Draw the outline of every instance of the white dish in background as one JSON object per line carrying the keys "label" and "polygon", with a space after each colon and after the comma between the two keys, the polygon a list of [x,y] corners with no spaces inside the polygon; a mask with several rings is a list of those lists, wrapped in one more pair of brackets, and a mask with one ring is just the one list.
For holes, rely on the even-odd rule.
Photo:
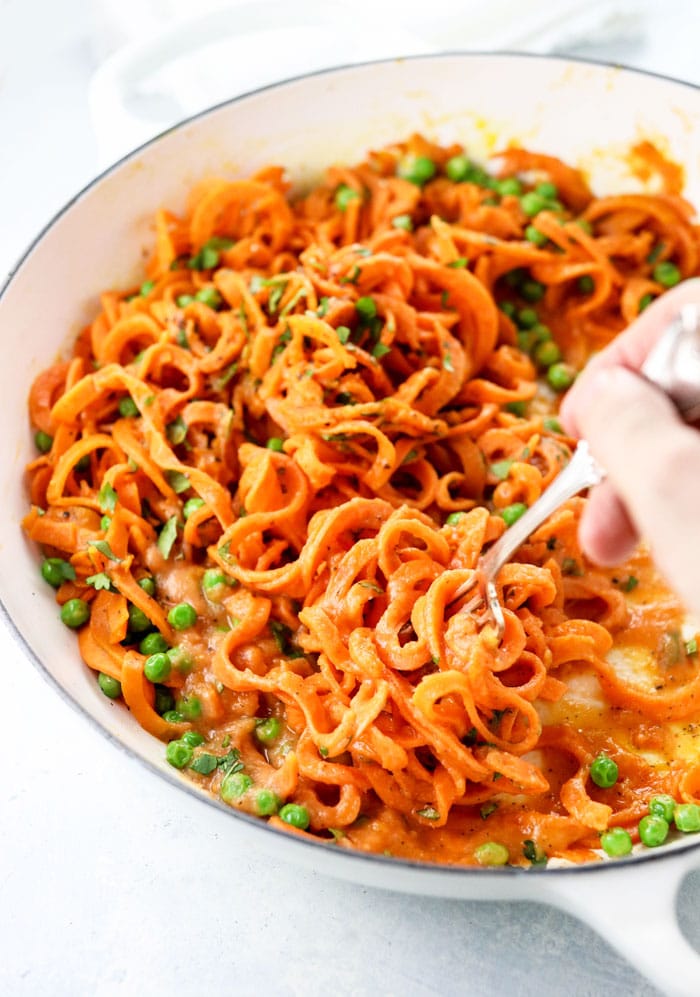
{"label": "white dish in background", "polygon": [[[100,289],[139,281],[141,250],[152,242],[151,215],[160,204],[179,210],[192,183],[206,173],[245,174],[271,161],[284,163],[298,184],[314,179],[330,161],[355,161],[366,149],[401,137],[416,129],[443,140],[458,139],[481,153],[516,139],[590,168],[597,192],[618,188],[625,181],[621,153],[639,137],[663,138],[667,152],[687,167],[687,196],[700,204],[700,165],[695,136],[700,128],[700,92],[678,83],[628,71],[562,60],[507,56],[437,56],[367,65],[304,78],[229,103],[188,122],[130,156],[87,189],[51,225],[23,259],[0,299],[0,321],[23,347],[8,354],[0,372],[9,450],[0,470],[0,487],[6,515],[0,524],[0,597],[22,640],[55,683],[101,727],[168,780],[197,795],[197,789],[177,777],[164,761],[162,745],[144,732],[124,709],[106,701],[80,660],[75,638],[58,620],[52,593],[40,584],[36,551],[25,541],[17,526],[26,508],[22,469],[32,453],[30,429],[26,422],[26,396],[31,380],[60,346],[56,329],[69,337],[94,314]],[[305,866],[362,883],[433,895],[479,899],[531,899],[555,903],[587,919],[667,993],[696,994],[700,988],[700,958],[680,935],[675,918],[675,893],[684,874],[700,865],[700,848],[691,842],[619,863],[564,870],[471,870],[421,865],[316,845],[279,832],[206,798],[229,822],[232,840],[250,839]],[[46,299],[52,303],[52,324],[43,320]],[[208,828],[211,811],[201,807],[202,828]]]}

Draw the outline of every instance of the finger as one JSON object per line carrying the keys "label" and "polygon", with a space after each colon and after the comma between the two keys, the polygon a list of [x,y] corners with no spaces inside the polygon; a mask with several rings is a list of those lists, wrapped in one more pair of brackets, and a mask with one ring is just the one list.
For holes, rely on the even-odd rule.
{"label": "finger", "polygon": [[610,483],[623,503],[636,529],[651,542],[656,562],[689,606],[700,610],[700,588],[698,584],[697,497],[700,492],[700,434],[683,424],[669,399],[642,378],[621,367],[600,368],[589,380],[589,390],[579,412],[580,427],[595,456],[607,470]]}
{"label": "finger", "polygon": [[604,350],[590,361],[587,367],[563,400],[559,415],[567,431],[576,437],[581,435],[577,412],[588,390],[589,379],[601,368],[616,365],[638,371],[652,347],[677,316],[680,309],[684,304],[695,303],[700,304],[700,278],[695,278],[684,282],[656,300],[622,333]]}
{"label": "finger", "polygon": [[633,552],[638,539],[637,531],[611,482],[605,481],[590,492],[588,500],[579,528],[579,539],[583,550],[587,557],[595,563],[604,566],[613,566],[626,560]]}

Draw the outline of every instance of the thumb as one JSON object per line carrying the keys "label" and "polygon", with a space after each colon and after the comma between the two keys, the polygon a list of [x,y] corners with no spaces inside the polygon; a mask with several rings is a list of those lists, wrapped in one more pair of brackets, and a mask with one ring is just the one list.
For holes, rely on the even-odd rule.
{"label": "thumb", "polygon": [[650,542],[656,563],[690,608],[700,609],[700,561],[700,520],[696,514],[700,490],[700,434],[683,423],[669,399],[642,378],[622,367],[613,366],[592,371],[586,379],[585,390],[578,393],[574,416],[580,433],[587,439],[594,455],[608,472],[609,479],[635,527]]}

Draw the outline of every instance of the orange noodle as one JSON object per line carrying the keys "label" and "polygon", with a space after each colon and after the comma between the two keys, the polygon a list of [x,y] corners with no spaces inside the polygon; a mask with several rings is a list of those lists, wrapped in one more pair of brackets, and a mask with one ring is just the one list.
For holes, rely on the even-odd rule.
{"label": "orange noodle", "polygon": [[[77,629],[80,652],[107,695],[122,701],[145,729],[167,743],[167,760],[234,807],[333,845],[459,864],[538,863],[553,857],[578,862],[601,856],[601,835],[621,826],[638,842],[638,825],[656,794],[692,807],[700,796],[700,776],[689,731],[699,719],[697,645],[681,606],[660,582],[644,549],[616,572],[587,565],[577,544],[577,524],[585,499],[569,501],[522,548],[497,579],[507,622],[502,642],[460,594],[484,550],[539,496],[570,457],[573,444],[556,421],[557,399],[592,352],[604,346],[672,282],[699,273],[700,234],[674,172],[651,146],[635,152],[647,172],[670,180],[663,193],[594,197],[580,172],[550,156],[509,148],[483,169],[458,146],[439,147],[418,136],[375,152],[357,167],[333,167],[307,195],[291,199],[282,168],[269,167],[247,180],[205,180],[193,190],[183,218],[163,209],[156,215],[154,251],[141,287],[103,292],[99,313],[77,338],[72,358],[49,367],[34,382],[28,406],[41,454],[28,466],[30,510],[23,527],[44,552],[43,576],[56,587],[64,621]],[[591,776],[596,765],[617,771],[610,786]]]}

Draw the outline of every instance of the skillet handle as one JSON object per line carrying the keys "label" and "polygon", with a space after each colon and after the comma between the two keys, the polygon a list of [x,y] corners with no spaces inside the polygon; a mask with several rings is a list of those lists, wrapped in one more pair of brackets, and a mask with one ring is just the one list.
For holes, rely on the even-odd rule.
{"label": "skillet handle", "polygon": [[690,945],[681,931],[677,914],[677,900],[680,888],[689,872],[700,869],[700,856],[696,847],[676,853],[659,854],[654,859],[642,863],[634,860],[619,861],[578,876],[575,872],[560,878],[543,876],[549,901],[584,921],[621,953],[637,970],[670,997],[696,997],[700,992],[700,952]]}

